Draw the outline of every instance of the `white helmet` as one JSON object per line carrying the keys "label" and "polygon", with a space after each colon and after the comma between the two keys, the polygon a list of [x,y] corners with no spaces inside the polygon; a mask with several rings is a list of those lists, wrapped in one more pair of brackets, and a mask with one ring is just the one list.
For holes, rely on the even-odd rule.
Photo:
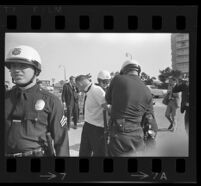
{"label": "white helmet", "polygon": [[127,69],[132,69],[132,68],[137,70],[139,74],[141,71],[141,67],[139,63],[137,62],[139,61],[133,60],[128,60],[126,61],[122,64],[122,66],[120,71],[121,75],[123,72],[129,70]]}
{"label": "white helmet", "polygon": [[110,80],[111,78],[111,76],[109,72],[105,70],[103,70],[99,72],[97,78],[103,80]]}
{"label": "white helmet", "polygon": [[31,65],[37,70],[37,74],[38,76],[41,71],[41,60],[40,56],[37,51],[33,48],[29,46],[21,45],[22,46],[18,46],[11,49],[10,50],[7,55],[5,60],[5,64],[8,69],[10,69],[10,64],[15,63],[22,63]]}

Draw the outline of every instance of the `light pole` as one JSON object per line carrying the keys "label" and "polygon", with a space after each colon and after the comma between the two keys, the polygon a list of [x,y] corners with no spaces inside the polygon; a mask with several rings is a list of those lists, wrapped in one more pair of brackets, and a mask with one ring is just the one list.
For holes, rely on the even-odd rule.
{"label": "light pole", "polygon": [[132,61],[132,55],[130,53],[126,52],[126,57],[130,56],[130,57]]}
{"label": "light pole", "polygon": [[63,67],[64,71],[64,79],[66,82],[66,69],[64,65],[59,65],[59,69],[61,67]]}

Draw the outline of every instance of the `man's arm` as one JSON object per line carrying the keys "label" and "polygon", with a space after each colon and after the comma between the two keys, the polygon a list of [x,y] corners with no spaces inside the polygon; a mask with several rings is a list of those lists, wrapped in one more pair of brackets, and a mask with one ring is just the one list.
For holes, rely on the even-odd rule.
{"label": "man's arm", "polygon": [[54,145],[56,153],[56,156],[69,156],[69,140],[67,126],[67,119],[64,115],[64,110],[62,105],[58,98],[54,98],[56,99],[52,99],[51,108],[53,108],[50,114],[49,121],[50,125],[50,129],[51,135],[54,141]]}
{"label": "man's arm", "polygon": [[177,86],[176,84],[174,88],[173,86],[172,92],[174,93],[178,93],[184,91],[185,87],[185,85],[183,84],[177,84]]}

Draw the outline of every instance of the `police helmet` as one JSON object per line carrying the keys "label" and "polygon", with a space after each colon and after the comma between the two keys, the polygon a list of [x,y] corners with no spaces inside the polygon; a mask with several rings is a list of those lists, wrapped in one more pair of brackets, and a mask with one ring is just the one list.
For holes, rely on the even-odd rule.
{"label": "police helmet", "polygon": [[110,80],[111,78],[110,72],[106,71],[107,70],[103,70],[99,72],[97,78],[103,80]]}
{"label": "police helmet", "polygon": [[139,63],[137,62],[139,61],[133,60],[128,60],[126,61],[122,64],[122,66],[120,72],[120,74],[124,74],[125,73],[129,70],[133,70],[132,69],[137,71],[138,73],[138,75],[141,71],[141,67]]}
{"label": "police helmet", "polygon": [[29,46],[21,45],[22,46],[18,46],[11,49],[10,50],[7,55],[5,61],[5,66],[9,69],[10,69],[10,65],[14,63],[19,63],[28,64],[34,67],[36,71],[36,75],[39,75],[41,71],[41,60],[40,56],[37,51],[33,48]]}

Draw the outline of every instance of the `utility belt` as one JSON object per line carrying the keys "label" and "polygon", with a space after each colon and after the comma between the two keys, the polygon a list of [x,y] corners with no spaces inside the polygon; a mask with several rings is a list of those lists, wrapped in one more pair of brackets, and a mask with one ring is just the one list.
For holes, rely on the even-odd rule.
{"label": "utility belt", "polygon": [[133,132],[141,128],[140,122],[135,122],[124,118],[122,119],[111,119],[111,130],[115,131],[120,132],[126,133]]}
{"label": "utility belt", "polygon": [[21,157],[36,156],[41,156],[45,155],[45,150],[43,148],[39,148],[37,149],[36,149],[29,151],[19,153],[7,154],[5,155],[8,157]]}

